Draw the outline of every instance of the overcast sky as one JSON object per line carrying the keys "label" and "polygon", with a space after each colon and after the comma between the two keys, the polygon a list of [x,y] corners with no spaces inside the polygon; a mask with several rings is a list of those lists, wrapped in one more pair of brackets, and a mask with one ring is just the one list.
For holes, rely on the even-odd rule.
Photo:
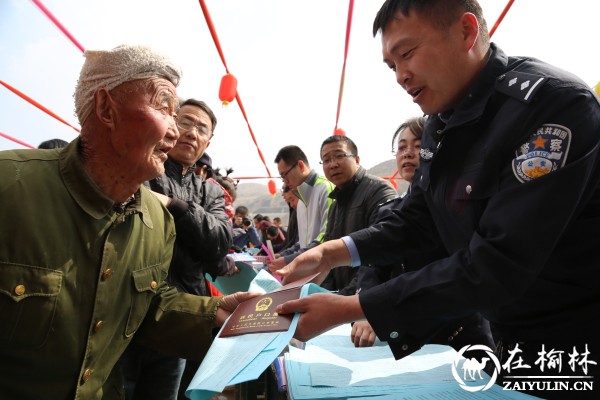
{"label": "overcast sky", "polygon": [[[305,151],[312,166],[319,170],[319,149],[323,140],[333,133],[345,39],[348,0],[207,0],[208,6],[230,71],[238,78],[238,89],[257,140],[272,175],[278,176],[273,160],[280,147],[295,143]],[[219,82],[225,71],[208,30],[198,0],[41,0],[86,49],[112,48],[120,44],[147,44],[170,56],[181,65],[184,75],[178,91],[180,96],[205,100],[217,113],[218,125],[208,151],[216,167],[234,167],[234,176],[266,176],[267,172],[260,159],[238,105],[234,103],[224,110],[218,98]],[[382,63],[380,37],[373,38],[371,32],[373,19],[383,0],[356,0],[343,101],[339,125],[358,145],[362,165],[368,168],[391,158],[391,136],[400,122],[421,112],[395,82],[394,74]],[[0,0],[0,79],[28,95],[76,126],[72,94],[83,60],[82,52],[70,42],[30,0]],[[575,73],[592,87],[600,81],[600,58],[597,41],[600,4],[597,0],[516,0],[492,39],[508,54],[534,56]],[[38,110],[0,85],[0,132],[20,139],[34,146],[49,138],[74,139],[76,132]],[[489,27],[493,25],[508,1],[482,0],[481,4]],[[0,136],[0,150],[23,147]]]}

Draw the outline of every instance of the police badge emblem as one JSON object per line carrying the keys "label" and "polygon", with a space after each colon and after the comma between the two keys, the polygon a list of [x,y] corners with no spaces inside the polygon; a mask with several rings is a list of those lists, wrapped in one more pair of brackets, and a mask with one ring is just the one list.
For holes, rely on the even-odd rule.
{"label": "police badge emblem", "polygon": [[433,153],[430,149],[426,148],[421,148],[420,151],[420,156],[424,161],[428,161],[432,159],[433,155]]}
{"label": "police badge emblem", "polygon": [[562,167],[566,162],[571,140],[571,131],[564,126],[552,124],[546,124],[538,128],[534,134],[530,136],[529,140],[521,146],[516,152],[516,157],[512,162],[512,166],[515,177],[521,182],[527,182],[545,175]]}

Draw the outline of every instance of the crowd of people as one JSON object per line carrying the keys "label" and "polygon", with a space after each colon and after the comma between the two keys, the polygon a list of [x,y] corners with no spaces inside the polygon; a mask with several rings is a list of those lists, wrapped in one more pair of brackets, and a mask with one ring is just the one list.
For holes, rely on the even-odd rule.
{"label": "crowd of people", "polygon": [[[277,313],[302,313],[294,336],[303,342],[334,326],[352,322],[351,340],[356,347],[372,346],[377,338],[386,342],[398,360],[429,343],[448,344],[458,350],[468,345],[482,345],[495,352],[502,365],[516,355],[538,359],[540,346],[599,353],[597,314],[600,304],[600,263],[595,257],[600,225],[600,107],[597,95],[578,78],[533,58],[507,56],[489,37],[479,4],[474,0],[386,0],[374,20],[373,36],[381,35],[383,60],[425,115],[402,121],[391,139],[399,176],[409,184],[407,192],[398,193],[388,181],[369,174],[361,164],[358,146],[348,135],[333,135],[318,144],[323,176],[311,167],[305,152],[295,144],[282,147],[273,159],[283,184],[281,194],[290,212],[272,219],[236,202],[238,189],[229,169],[222,174],[206,151],[215,136],[217,118],[205,101],[176,96],[181,73],[173,61],[145,46],[125,45],[109,50],[87,51],[73,99],[82,132],[71,144],[56,138],[40,144],[39,149],[0,152],[0,194],[5,201],[0,218],[0,346],[0,397],[25,399],[181,399],[217,331],[239,303],[258,295],[244,292],[223,296],[205,277],[232,276],[238,272],[230,252],[265,252],[267,242],[273,251],[267,270],[288,282],[319,271],[319,283],[329,291],[278,305]],[[527,391],[545,398],[585,398],[598,392],[551,392],[538,387]],[[588,359],[592,381],[597,384],[597,362]]]}

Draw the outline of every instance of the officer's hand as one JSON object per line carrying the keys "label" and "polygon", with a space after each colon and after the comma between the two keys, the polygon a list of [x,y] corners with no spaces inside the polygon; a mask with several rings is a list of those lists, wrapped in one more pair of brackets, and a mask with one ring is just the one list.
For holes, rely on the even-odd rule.
{"label": "officer's hand", "polygon": [[260,293],[242,292],[237,292],[230,295],[224,296],[221,300],[217,309],[216,316],[214,323],[215,327],[221,327],[225,321],[229,316],[236,308],[239,304],[244,302],[250,299],[261,295]]}
{"label": "officer's hand", "polygon": [[371,347],[375,343],[376,335],[370,324],[365,320],[360,320],[362,321],[357,321],[353,324],[351,334],[351,339],[355,346],[356,347]]}
{"label": "officer's hand", "polygon": [[338,325],[360,319],[364,319],[364,315],[358,301],[358,296],[344,296],[328,293],[317,293],[299,299],[286,302],[280,305],[276,309],[277,312],[283,314],[298,312],[302,313],[298,322],[294,337],[301,341],[307,341],[324,332]]}
{"label": "officer's hand", "polygon": [[313,281],[318,284],[322,283],[330,270],[334,267],[342,265],[350,265],[351,261],[350,254],[343,241],[339,239],[337,240],[331,240],[309,250],[297,257],[291,263],[275,272],[283,278],[283,284],[288,283],[319,272],[321,274]]}

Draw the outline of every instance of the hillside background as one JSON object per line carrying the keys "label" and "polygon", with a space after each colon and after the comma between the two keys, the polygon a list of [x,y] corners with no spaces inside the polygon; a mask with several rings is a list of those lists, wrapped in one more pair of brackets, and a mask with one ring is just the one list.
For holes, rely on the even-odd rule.
{"label": "hillside background", "polygon": [[[270,195],[266,184],[250,183],[240,183],[237,187],[237,197],[234,203],[234,207],[242,205],[247,206],[252,216],[259,214],[270,216],[271,220],[275,217],[281,217],[284,226],[287,226],[288,216],[288,209],[287,205],[279,193],[274,196]],[[377,176],[392,176],[396,170],[396,165],[395,158],[381,163],[367,170],[371,174]],[[406,182],[398,179],[399,192],[403,193],[406,189]]]}

